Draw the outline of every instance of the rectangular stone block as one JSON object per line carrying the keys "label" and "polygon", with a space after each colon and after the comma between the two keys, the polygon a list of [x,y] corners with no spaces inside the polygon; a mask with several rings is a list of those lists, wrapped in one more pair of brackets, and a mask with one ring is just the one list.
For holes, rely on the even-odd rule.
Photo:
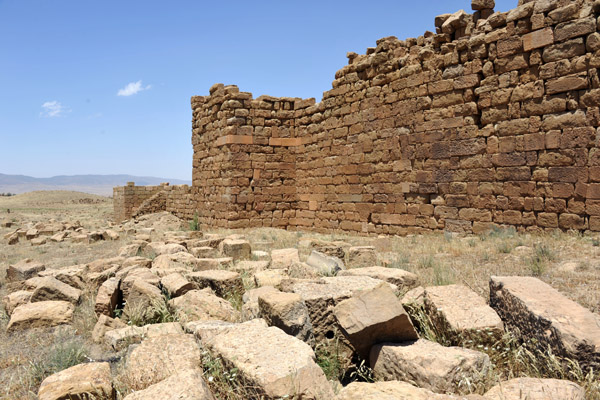
{"label": "rectangular stone block", "polygon": [[523,339],[536,339],[540,350],[545,353],[550,346],[554,354],[572,359],[577,360],[584,369],[593,368],[597,370],[600,365],[600,317],[573,301],[567,298],[549,285],[534,277],[497,277],[493,276],[490,280],[490,304],[498,313],[506,325],[508,329],[519,333]]}
{"label": "rectangular stone block", "polygon": [[544,47],[548,45],[553,44],[554,40],[554,36],[552,28],[548,27],[548,28],[538,30],[524,35],[523,38],[523,48],[526,53],[534,49]]}

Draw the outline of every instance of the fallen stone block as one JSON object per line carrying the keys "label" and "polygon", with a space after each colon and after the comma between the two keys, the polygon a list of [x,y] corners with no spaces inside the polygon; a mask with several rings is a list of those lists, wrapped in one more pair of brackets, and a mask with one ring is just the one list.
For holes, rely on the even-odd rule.
{"label": "fallen stone block", "polygon": [[50,237],[50,240],[54,242],[62,242],[68,237],[68,233],[66,232],[60,232],[55,234]]}
{"label": "fallen stone block", "polygon": [[7,331],[12,331],[19,330],[42,327],[51,327],[66,324],[70,324],[72,320],[74,308],[73,304],[65,301],[40,301],[42,302],[29,303],[18,306],[13,311],[7,327]]}
{"label": "fallen stone block", "polygon": [[485,393],[485,398],[492,400],[551,400],[556,399],[585,400],[585,392],[582,387],[573,382],[567,380],[528,378],[516,378],[511,380],[503,382],[495,386]]}
{"label": "fallen stone block", "polygon": [[243,283],[240,274],[236,272],[223,270],[207,270],[203,271],[188,273],[186,278],[195,283],[199,289],[210,287],[219,297],[225,297],[228,295],[232,295],[236,293],[243,293]]}
{"label": "fallen stone block", "polygon": [[258,296],[259,314],[266,321],[269,326],[274,326],[281,329],[286,333],[299,339],[314,347],[315,342],[309,315],[308,310],[300,295],[293,293],[286,293],[278,291],[265,291]]}
{"label": "fallen stone block", "polygon": [[184,333],[182,325],[178,322],[168,322],[166,323],[155,323],[142,326],[128,326],[119,328],[105,332],[104,340],[109,345],[118,350],[134,343],[140,343],[141,339],[166,335],[174,335]]}
{"label": "fallen stone block", "polygon": [[40,277],[51,276],[64,283],[77,289],[83,290],[85,285],[85,281],[84,277],[86,273],[86,268],[85,264],[81,265],[75,265],[58,269],[49,269],[39,272],[38,274]]}
{"label": "fallen stone block", "polygon": [[315,250],[313,250],[308,258],[306,262],[309,266],[313,267],[316,271],[318,273],[325,276],[331,276],[337,274],[346,268],[342,260],[337,257],[325,254]]}
{"label": "fallen stone block", "polygon": [[46,244],[47,240],[48,239],[44,238],[39,237],[37,238],[31,239],[31,241],[30,242],[32,246],[40,246]]}
{"label": "fallen stone block", "polygon": [[218,257],[219,253],[215,248],[210,247],[206,246],[201,246],[203,247],[195,247],[191,248],[190,253],[194,256],[198,258],[213,258]]}
{"label": "fallen stone block", "polygon": [[142,267],[132,267],[127,271],[124,269],[118,272],[116,276],[121,279],[120,288],[123,294],[123,298],[127,300],[128,299],[133,286],[135,282],[139,280],[147,283],[158,288],[160,281],[159,277],[153,273],[150,269]]}
{"label": "fallen stone block", "polygon": [[[200,341],[200,345],[214,336],[233,326],[237,325],[237,323],[225,321],[217,320],[209,320],[205,321],[193,321],[186,323],[185,328],[186,333],[192,334]],[[265,328],[267,325],[263,319],[256,319],[252,321],[260,321]]]}
{"label": "fallen stone block", "polygon": [[[186,252],[178,252],[180,253],[168,254],[164,254],[157,257],[152,261],[152,266],[151,270],[157,272],[157,275],[166,275],[170,273],[177,272],[183,273],[184,271],[191,272],[199,269],[200,260],[191,254]],[[158,271],[165,271],[159,274]]]}
{"label": "fallen stone block", "polygon": [[25,236],[27,240],[31,240],[36,238],[39,236],[39,232],[37,229],[33,228],[26,230]]}
{"label": "fallen stone block", "polygon": [[275,327],[266,327],[252,321],[226,329],[208,340],[204,344],[212,354],[222,359],[226,366],[237,369],[239,375],[248,382],[267,398],[281,398],[285,396],[315,399],[333,399],[335,395],[321,368],[316,364],[313,350],[305,343],[287,334]]}
{"label": "fallen stone block", "polygon": [[227,301],[217,296],[208,288],[203,290],[192,290],[179,297],[172,299],[168,302],[168,306],[176,313],[180,321],[185,322],[196,320],[221,320],[233,322],[240,320],[240,313]]}
{"label": "fallen stone block", "polygon": [[148,386],[146,389],[132,393],[125,397],[124,400],[154,400],[158,399],[165,400],[179,400],[183,399],[196,400],[213,400],[215,399],[204,379],[202,371],[198,369],[186,369],[177,372],[165,379],[155,384]]}
{"label": "fallen stone block", "polygon": [[15,245],[19,243],[19,238],[18,234],[14,233],[12,234],[11,234],[6,238],[8,242],[8,245]]}
{"label": "fallen stone block", "polygon": [[377,258],[377,254],[374,246],[356,246],[350,248],[348,252],[348,268],[355,268],[370,267],[378,265]]}
{"label": "fallen stone block", "polygon": [[171,298],[177,297],[182,295],[191,290],[195,289],[196,285],[184,278],[181,274],[177,273],[173,273],[168,275],[161,278],[161,285],[167,292]]}
{"label": "fallen stone block", "polygon": [[222,257],[218,258],[197,258],[195,267],[193,271],[199,271],[221,269],[230,269],[233,264],[234,260],[232,257]]}
{"label": "fallen stone block", "polygon": [[114,317],[114,311],[117,306],[122,301],[120,289],[120,278],[113,277],[103,282],[99,289],[96,297],[94,310],[98,316],[103,314],[110,317]]}
{"label": "fallen stone block", "polygon": [[244,260],[237,263],[232,269],[236,272],[243,273],[247,273],[253,276],[257,272],[267,270],[270,265],[270,261],[254,261]]}
{"label": "fallen stone block", "polygon": [[294,248],[288,248],[284,249],[275,249],[271,251],[271,269],[284,269],[288,268],[294,264],[300,262],[299,256],[298,249]]}
{"label": "fallen stone block", "polygon": [[187,248],[179,244],[173,243],[168,244],[157,242],[152,242],[147,245],[146,249],[152,251],[157,256],[165,254],[173,254],[181,252],[187,252]]}
{"label": "fallen stone block", "polygon": [[[338,327],[337,321],[333,312],[334,307],[340,302],[349,298],[361,291],[372,289],[379,285],[382,281],[363,276],[342,276],[338,277],[326,277],[315,280],[295,280],[285,281],[281,283],[282,291],[297,293],[302,297],[308,309],[316,341],[318,342],[333,338]],[[392,290],[396,290],[396,286],[390,285]]]}
{"label": "fallen stone block", "polygon": [[104,335],[111,330],[126,328],[127,326],[125,323],[118,319],[115,319],[103,314],[101,314],[93,329],[92,334],[92,340],[97,343],[101,343],[104,339]]}
{"label": "fallen stone block", "polygon": [[377,379],[384,380],[397,380],[414,382],[417,386],[439,393],[461,393],[469,390],[458,383],[466,379],[475,384],[483,381],[490,370],[491,366],[489,358],[486,354],[477,351],[456,347],[446,347],[434,342],[421,339],[412,342],[376,344],[372,347],[370,355],[370,364]]}
{"label": "fallen stone block", "polygon": [[260,312],[258,300],[260,295],[272,292],[280,292],[275,287],[271,286],[263,286],[253,289],[251,289],[245,292],[242,297],[243,304],[242,307],[241,316],[243,321],[247,321],[259,317]]}
{"label": "fallen stone block", "polygon": [[390,287],[384,282],[372,289],[363,291],[346,300],[340,302],[333,308],[336,319],[344,334],[358,355],[364,360],[368,360],[370,349],[375,344],[385,342],[398,342],[415,340],[419,338],[408,315]]}
{"label": "fallen stone block", "polygon": [[502,321],[496,312],[487,304],[485,300],[470,289],[462,285],[449,285],[445,286],[425,287],[424,298],[425,309],[431,320],[439,332],[443,332],[451,341],[453,345],[459,345],[469,340],[482,344],[492,344],[501,338],[504,333],[504,327]]}
{"label": "fallen stone block", "polygon": [[278,270],[268,270],[256,272],[254,275],[254,279],[256,286],[260,287],[265,286],[278,286],[284,279],[288,279],[289,277],[285,271],[286,270],[282,270],[276,269]]}
{"label": "fallen stone block", "polygon": [[201,363],[201,351],[193,336],[185,334],[170,334],[146,338],[136,347],[129,353],[126,362],[126,366],[129,382],[133,382],[133,390],[142,390],[167,378],[180,371],[197,368]]}
{"label": "fallen stone block", "polygon": [[107,229],[102,232],[102,236],[103,240],[118,240],[120,237],[120,235],[115,231],[111,229]]}
{"label": "fallen stone block", "polygon": [[257,261],[267,261],[270,263],[271,260],[270,255],[268,252],[259,250],[253,250],[251,254],[252,259],[253,259]]}
{"label": "fallen stone block", "polygon": [[7,314],[10,316],[16,307],[25,304],[29,303],[32,293],[31,291],[18,290],[7,295],[7,296],[3,297],[2,302]]}
{"label": "fallen stone block", "polygon": [[418,276],[410,272],[396,268],[389,268],[377,266],[370,266],[372,267],[356,268],[340,271],[336,274],[339,276],[366,276],[387,282],[397,286],[399,291],[402,293],[406,292],[418,286],[419,282]]}
{"label": "fallen stone block", "polygon": [[544,352],[550,347],[555,354],[578,361],[584,369],[593,368],[597,371],[600,367],[600,317],[577,303],[567,298],[549,285],[536,278],[530,277],[500,277],[492,276],[490,280],[490,305],[497,311],[509,330],[519,333],[523,340],[536,339],[539,349]]}
{"label": "fallen stone block", "polygon": [[153,320],[159,316],[165,300],[160,289],[153,285],[141,279],[137,279],[134,283],[127,298],[123,310],[123,314],[127,316],[131,319],[133,318],[145,321]]}
{"label": "fallen stone block", "polygon": [[433,393],[426,389],[416,387],[407,382],[395,381],[380,381],[375,383],[359,382],[353,382],[342,389],[335,400],[468,400],[476,400],[478,399],[485,400],[482,396],[470,395],[467,397]]}
{"label": "fallen stone block", "polygon": [[110,364],[106,362],[95,362],[76,365],[61,371],[48,377],[41,383],[38,394],[39,400],[55,400],[68,399],[91,398],[99,400],[111,400],[115,398],[115,392],[112,385],[112,379],[111,375]]}
{"label": "fallen stone block", "polygon": [[29,259],[25,259],[13,265],[9,265],[7,272],[6,278],[8,282],[22,281],[31,278],[35,276],[40,272],[46,269],[44,265],[38,262],[34,262],[33,260]]}
{"label": "fallen stone block", "polygon": [[106,259],[98,259],[87,264],[87,273],[95,273],[102,272],[111,268],[115,266],[119,267],[123,264],[126,259],[120,256]]}
{"label": "fallen stone block", "polygon": [[79,302],[82,292],[81,290],[72,287],[60,281],[53,277],[48,276],[48,277],[41,278],[30,299],[32,303],[36,302],[53,300],[66,301],[75,304]]}
{"label": "fallen stone block", "polygon": [[234,261],[237,261],[246,259],[250,259],[251,251],[251,247],[249,242],[245,240],[235,239],[224,239],[219,245],[219,250],[224,256],[233,258]]}

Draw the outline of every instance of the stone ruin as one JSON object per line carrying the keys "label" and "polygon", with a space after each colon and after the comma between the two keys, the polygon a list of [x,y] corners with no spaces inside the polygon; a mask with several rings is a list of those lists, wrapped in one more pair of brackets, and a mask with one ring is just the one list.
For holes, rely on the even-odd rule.
{"label": "stone ruin", "polygon": [[362,234],[402,234],[436,230],[479,233],[498,225],[512,225],[521,230],[565,229],[600,231],[600,155],[596,139],[600,118],[600,37],[599,28],[600,2],[587,0],[520,0],[516,8],[508,12],[493,12],[494,0],[472,0],[473,15],[462,11],[435,17],[436,33],[426,32],[422,37],[399,40],[394,37],[382,38],[362,55],[348,52],[348,65],[336,72],[332,87],[317,104],[314,99],[257,97],[234,86],[213,85],[208,96],[192,96],[193,186],[123,187],[114,188],[116,220],[122,220],[147,209],[163,209],[190,220],[196,214],[201,225],[226,228],[271,227],[329,232],[344,231]]}

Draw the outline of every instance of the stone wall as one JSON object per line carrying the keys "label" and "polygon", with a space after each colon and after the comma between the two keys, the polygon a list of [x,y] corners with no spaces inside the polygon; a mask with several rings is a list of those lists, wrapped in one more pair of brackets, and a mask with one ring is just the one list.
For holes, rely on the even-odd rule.
{"label": "stone wall", "polygon": [[186,185],[169,186],[168,182],[157,186],[135,186],[134,182],[128,182],[127,186],[119,187],[114,187],[113,192],[114,217],[117,222],[123,221],[132,217],[152,213],[163,211],[168,211],[181,218],[186,219],[192,219],[197,208],[195,199],[192,195],[192,188]]}
{"label": "stone wall", "polygon": [[122,221],[131,217],[143,203],[161,191],[168,184],[164,184],[159,186],[135,186],[135,182],[128,182],[126,186],[118,187],[113,188],[113,197],[114,217],[116,221]]}
{"label": "stone wall", "polygon": [[600,63],[599,5],[591,1],[545,0],[522,2],[507,13],[493,12],[493,0],[473,0],[474,15],[461,11],[435,18],[436,33],[426,32],[422,37],[399,40],[392,36],[380,40],[363,55],[348,53],[349,64],[337,72],[331,90],[324,93],[322,101],[262,96],[256,99],[234,86],[213,85],[208,96],[193,96],[193,185],[190,191],[202,224],[223,227],[271,226],[292,229],[400,234],[442,229],[461,232],[483,232],[498,223],[529,230],[557,228],[600,231],[600,158],[596,139],[600,116],[600,81],[597,74]]}

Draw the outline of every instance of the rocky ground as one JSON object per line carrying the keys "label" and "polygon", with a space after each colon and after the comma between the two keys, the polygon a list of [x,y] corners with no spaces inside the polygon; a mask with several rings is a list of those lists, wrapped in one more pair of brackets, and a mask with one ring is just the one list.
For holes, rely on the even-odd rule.
{"label": "rocky ground", "polygon": [[537,235],[521,234],[505,228],[480,236],[457,236],[443,233],[408,237],[359,237],[292,232],[266,228],[240,231],[192,230],[194,225],[166,213],[147,215],[118,225],[111,222],[112,202],[108,198],[71,192],[34,192],[0,200],[0,398],[13,399],[111,398],[125,399],[286,399],[600,399],[600,238],[560,232]]}

